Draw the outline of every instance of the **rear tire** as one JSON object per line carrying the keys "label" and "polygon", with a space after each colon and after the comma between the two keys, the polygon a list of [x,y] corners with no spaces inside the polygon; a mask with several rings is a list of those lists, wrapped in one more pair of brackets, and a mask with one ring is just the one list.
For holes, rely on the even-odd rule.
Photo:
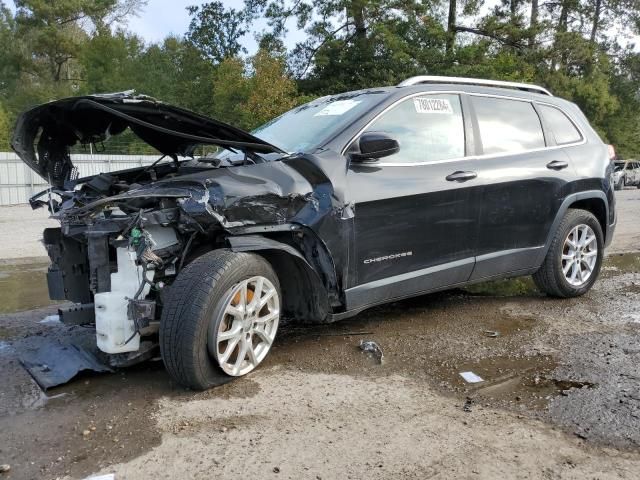
{"label": "rear tire", "polygon": [[[160,322],[159,338],[162,357],[168,373],[180,384],[193,389],[202,390],[227,382],[252,370],[264,359],[270,348],[278,326],[281,294],[277,276],[268,262],[258,255],[247,253],[236,253],[226,250],[214,250],[193,261],[180,273],[170,289]],[[262,283],[270,285],[271,296],[268,301],[272,320],[268,341],[263,344],[256,334],[257,346],[254,353],[252,336],[260,309],[252,317],[247,313],[251,310],[247,297],[253,299],[255,294],[247,294],[249,282],[256,279],[263,279]],[[226,358],[240,367],[232,369],[219,354],[222,345],[232,350]],[[243,284],[244,307],[237,308],[240,297]],[[258,295],[254,309],[260,304],[262,297]],[[223,335],[229,336],[229,340],[221,340]],[[250,356],[248,351],[250,343],[252,348]]]}
{"label": "rear tire", "polygon": [[604,243],[602,229],[596,217],[588,211],[576,209],[569,209],[560,224],[553,239],[541,268],[532,277],[538,289],[550,296],[561,298],[575,297],[585,294],[593,285],[597,279],[601,267],[604,250]]}

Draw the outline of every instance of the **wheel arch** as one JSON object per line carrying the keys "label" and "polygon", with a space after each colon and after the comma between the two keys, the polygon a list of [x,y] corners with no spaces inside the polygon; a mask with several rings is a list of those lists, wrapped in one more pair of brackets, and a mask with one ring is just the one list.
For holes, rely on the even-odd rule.
{"label": "wheel arch", "polygon": [[327,290],[319,274],[299,251],[291,245],[260,235],[240,235],[227,237],[231,251],[238,252],[252,252],[265,258],[277,274],[282,292],[284,316],[300,322],[325,322],[329,313],[329,298]]}
{"label": "wheel arch", "polygon": [[610,244],[610,238],[611,230],[608,223],[609,213],[609,206],[606,194],[602,191],[596,190],[573,193],[567,196],[562,203],[557,213],[547,236],[544,247],[540,253],[538,264],[542,264],[550,247],[556,232],[562,220],[569,209],[580,209],[588,211],[596,217],[601,226],[604,238],[605,245]]}
{"label": "wheel arch", "polygon": [[594,215],[597,218],[606,241],[608,226],[607,222],[608,214],[607,202],[603,198],[595,197],[590,197],[588,198],[580,199],[575,201],[569,205],[568,209],[580,209],[588,211]]}

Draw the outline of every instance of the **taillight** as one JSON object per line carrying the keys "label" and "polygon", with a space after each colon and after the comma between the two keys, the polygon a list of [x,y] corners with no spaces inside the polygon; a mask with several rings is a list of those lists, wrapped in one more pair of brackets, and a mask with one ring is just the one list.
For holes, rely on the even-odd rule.
{"label": "taillight", "polygon": [[615,149],[613,145],[609,144],[608,147],[609,160],[613,160],[616,158],[616,154]]}

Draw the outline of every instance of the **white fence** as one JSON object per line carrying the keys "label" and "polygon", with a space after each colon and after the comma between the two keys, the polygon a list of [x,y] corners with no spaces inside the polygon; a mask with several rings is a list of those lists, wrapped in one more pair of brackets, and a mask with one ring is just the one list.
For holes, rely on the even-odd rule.
{"label": "white fence", "polygon": [[[22,162],[14,152],[0,152],[0,206],[27,203],[31,196],[47,188],[47,182]],[[160,155],[129,155],[71,154],[73,164],[78,168],[80,177],[140,166],[148,165],[159,159]]]}

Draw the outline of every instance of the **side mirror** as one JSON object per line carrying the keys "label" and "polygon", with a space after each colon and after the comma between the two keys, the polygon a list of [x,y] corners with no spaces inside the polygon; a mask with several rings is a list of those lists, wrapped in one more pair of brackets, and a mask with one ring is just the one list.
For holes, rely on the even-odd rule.
{"label": "side mirror", "polygon": [[363,133],[359,140],[359,146],[360,152],[351,153],[352,160],[358,162],[375,162],[377,159],[392,155],[400,151],[399,143],[384,133],[374,132]]}

